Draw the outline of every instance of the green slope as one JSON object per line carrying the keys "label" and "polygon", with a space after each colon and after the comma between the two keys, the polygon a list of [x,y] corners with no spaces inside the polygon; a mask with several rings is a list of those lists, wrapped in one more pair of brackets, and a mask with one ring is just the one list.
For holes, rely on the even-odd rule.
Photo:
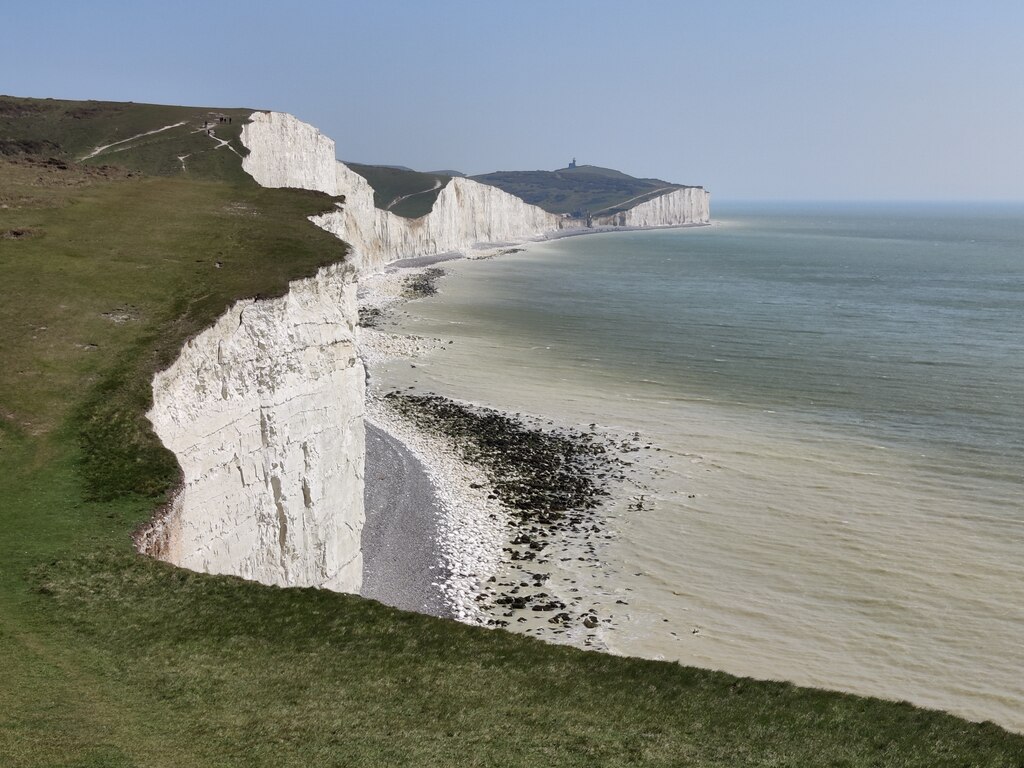
{"label": "green slope", "polygon": [[[532,639],[396,611],[359,598],[307,589],[280,589],[180,570],[134,554],[129,535],[162,499],[175,468],[144,422],[151,374],[238,297],[281,294],[289,281],[344,257],[344,247],[305,219],[335,202],[320,193],[261,189],[241,173],[237,154],[191,142],[198,134],[155,134],[112,156],[73,162],[94,147],[172,123],[181,116],[200,121],[207,110],[120,104],[95,109],[96,104],[22,100],[24,118],[5,110],[0,139],[20,149],[0,158],[0,360],[0,766],[86,768],[142,766],[679,766],[1019,766],[1024,764],[1024,737],[907,705],[742,679],[667,663],[627,659],[545,645]],[[175,155],[189,146],[208,156],[183,173]]]}
{"label": "green slope", "polygon": [[346,163],[348,167],[367,179],[374,191],[374,203],[377,208],[408,218],[417,218],[424,215],[430,211],[440,191],[450,180],[452,176],[442,173],[426,173],[414,171],[403,167],[366,165],[355,163]]}
{"label": "green slope", "polygon": [[635,205],[682,186],[657,179],[639,179],[615,170],[594,166],[585,165],[554,171],[502,171],[470,177],[477,181],[492,185],[553,213],[583,215],[607,215]]}
{"label": "green slope", "polygon": [[[91,166],[114,164],[154,175],[169,175],[207,180],[220,179],[244,182],[246,177],[237,159],[247,153],[239,139],[241,128],[252,109],[219,109],[88,101],[39,100],[0,96],[0,156],[16,157],[28,154],[81,162]],[[229,142],[230,148],[216,149],[218,142],[208,135],[204,123],[219,138]],[[114,144],[93,158],[81,160],[98,146]],[[230,118],[232,123],[219,123],[219,117]],[[165,126],[176,126],[154,133],[149,133]]]}
{"label": "green slope", "polygon": [[[593,166],[579,166],[555,171],[517,171],[497,172],[470,177],[476,181],[494,186],[553,213],[582,215],[609,215],[634,206],[682,186],[656,179],[639,179],[615,170]],[[425,173],[398,166],[381,166],[347,163],[349,167],[367,179],[373,188],[375,207],[409,218],[417,218],[430,212],[440,190],[457,173],[446,171]]]}

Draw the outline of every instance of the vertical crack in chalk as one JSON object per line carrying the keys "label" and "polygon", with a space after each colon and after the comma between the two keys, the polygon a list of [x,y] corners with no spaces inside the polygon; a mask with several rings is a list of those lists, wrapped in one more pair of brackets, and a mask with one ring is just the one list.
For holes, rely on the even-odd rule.
{"label": "vertical crack in chalk", "polygon": [[312,502],[310,489],[308,479],[304,476],[301,482],[304,504],[307,510],[312,508]]}
{"label": "vertical crack in chalk", "polygon": [[286,554],[286,546],[288,530],[287,516],[285,510],[283,502],[284,498],[282,493],[281,482],[279,477],[275,475],[271,477],[271,484],[278,520],[278,540],[280,551],[280,564],[287,583],[288,570]]}

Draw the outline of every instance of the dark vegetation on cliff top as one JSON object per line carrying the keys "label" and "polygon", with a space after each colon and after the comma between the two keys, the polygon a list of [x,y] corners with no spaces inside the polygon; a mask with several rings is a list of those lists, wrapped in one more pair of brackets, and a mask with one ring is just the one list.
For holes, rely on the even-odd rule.
{"label": "dark vegetation on cliff top", "polygon": [[[1024,764],[1024,736],[901,704],[733,677],[672,664],[599,655],[394,610],[360,598],[308,589],[282,589],[184,571],[134,554],[129,535],[159,504],[177,472],[172,458],[155,441],[144,418],[152,373],[173,359],[181,345],[240,297],[280,295],[289,281],[344,258],[344,246],[305,219],[335,202],[321,193],[260,189],[240,170],[238,129],[248,111],[0,98],[0,316],[0,671],[0,766],[9,767],[504,765],[643,765],[1019,766]],[[187,125],[133,139],[83,161],[92,149],[181,121]],[[201,130],[212,117],[217,140]]]}
{"label": "dark vegetation on cliff top", "polygon": [[403,167],[367,165],[355,163],[346,163],[348,167],[367,179],[374,191],[374,203],[377,208],[408,218],[417,218],[430,212],[441,190],[451,179],[451,174],[418,172]]}
{"label": "dark vegetation on cliff top", "polygon": [[584,165],[551,171],[505,171],[473,176],[473,180],[495,186],[549,212],[563,214],[608,215],[630,208],[683,186],[660,180],[636,178],[615,170],[588,165]]}
{"label": "dark vegetation on cliff top", "polygon": [[[469,177],[475,181],[494,186],[552,213],[607,216],[630,208],[685,186],[656,179],[639,179],[611,169],[586,165],[552,171],[504,171]],[[448,171],[424,173],[397,166],[381,166],[347,163],[348,166],[368,180],[374,190],[375,207],[409,218],[416,218],[429,213],[440,191],[456,173]]]}

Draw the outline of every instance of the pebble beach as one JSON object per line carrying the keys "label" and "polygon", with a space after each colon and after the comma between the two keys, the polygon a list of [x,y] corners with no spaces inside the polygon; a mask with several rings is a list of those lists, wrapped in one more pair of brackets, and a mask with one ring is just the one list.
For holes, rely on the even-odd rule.
{"label": "pebble beach", "polygon": [[[639,437],[605,434],[592,425],[586,432],[520,413],[506,413],[409,387],[397,391],[377,373],[385,363],[406,362],[413,368],[426,358],[442,361],[450,339],[391,333],[386,318],[401,311],[403,303],[434,294],[444,270],[436,265],[452,256],[395,264],[361,281],[359,346],[369,380],[365,417],[370,428],[391,441],[390,450],[405,451],[429,479],[429,489],[418,486],[405,472],[375,472],[373,451],[369,451],[366,472],[367,500],[380,495],[379,484],[402,485],[413,490],[391,509],[380,510],[367,503],[367,527],[380,526],[377,515],[398,516],[387,525],[412,527],[418,537],[432,535],[436,563],[411,569],[408,576],[395,579],[364,567],[364,595],[400,607],[446,616],[471,624],[505,628],[580,647],[607,650],[606,633],[615,628],[615,614],[607,606],[625,606],[621,595],[614,602],[577,579],[580,570],[601,574],[600,543],[611,536],[603,522],[603,508],[610,504],[627,505],[638,496],[640,483],[626,474],[624,455],[640,450]],[[443,599],[431,605],[422,599],[424,577]],[[373,560],[383,543],[364,540],[364,560]],[[508,247],[474,253],[473,258],[491,258],[512,252]],[[421,510],[437,515],[432,530],[426,531]],[[423,559],[424,553],[408,552],[405,559]]]}

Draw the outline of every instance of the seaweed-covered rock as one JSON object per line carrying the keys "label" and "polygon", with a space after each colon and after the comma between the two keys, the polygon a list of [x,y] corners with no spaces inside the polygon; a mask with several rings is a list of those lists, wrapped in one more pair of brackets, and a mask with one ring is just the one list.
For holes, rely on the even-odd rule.
{"label": "seaweed-covered rock", "polygon": [[403,298],[414,299],[435,295],[437,291],[436,283],[438,279],[444,276],[445,272],[441,268],[431,267],[406,278],[403,283]]}

